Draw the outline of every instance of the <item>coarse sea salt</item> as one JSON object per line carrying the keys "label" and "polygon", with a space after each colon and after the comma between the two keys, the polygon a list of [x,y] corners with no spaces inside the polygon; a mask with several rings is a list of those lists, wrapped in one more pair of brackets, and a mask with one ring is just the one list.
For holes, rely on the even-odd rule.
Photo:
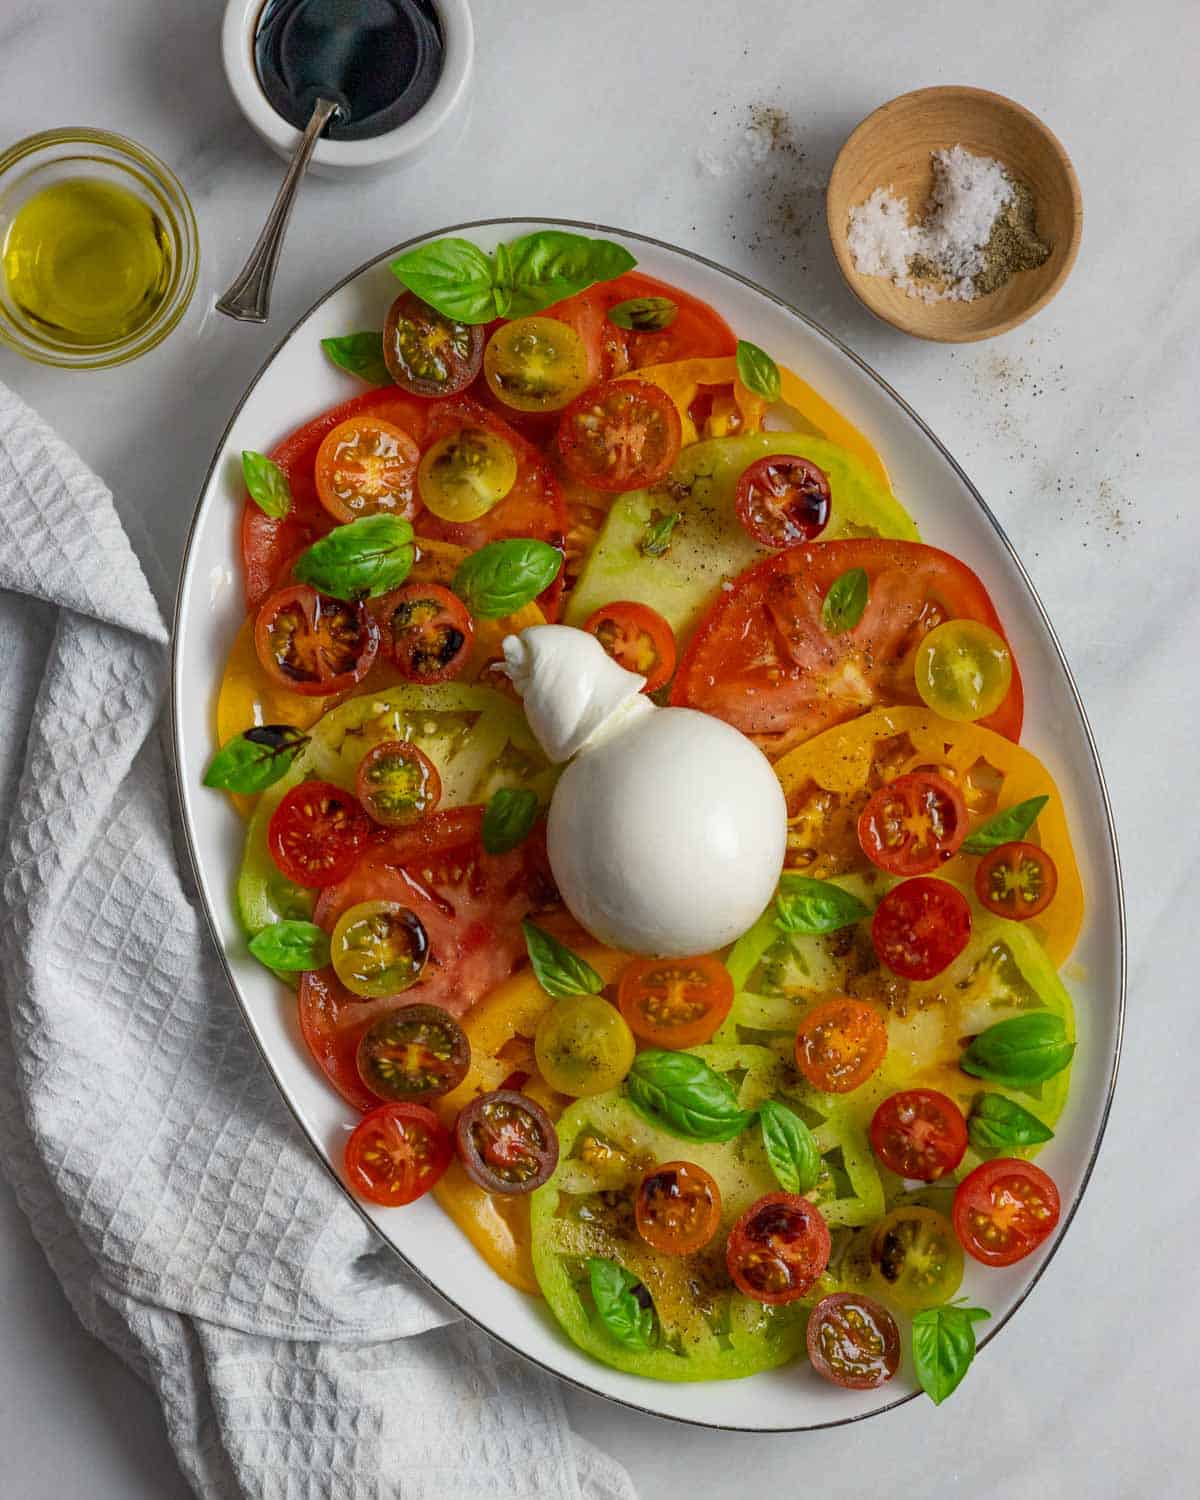
{"label": "coarse sea salt", "polygon": [[863,203],[850,210],[847,241],[857,270],[862,274],[887,277],[908,294],[929,301],[952,300],[971,301],[979,294],[974,281],[985,271],[985,250],[996,222],[1014,194],[1014,184],[1003,166],[992,158],[977,156],[958,145],[932,153],[933,187],[922,220],[910,224],[908,200],[880,187]]}

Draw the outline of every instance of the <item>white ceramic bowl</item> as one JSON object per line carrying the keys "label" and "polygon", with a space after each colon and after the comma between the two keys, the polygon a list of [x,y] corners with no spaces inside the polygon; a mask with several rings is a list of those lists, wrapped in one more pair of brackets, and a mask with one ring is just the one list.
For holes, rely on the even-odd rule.
{"label": "white ceramic bowl", "polygon": [[[1117,852],[1105,786],[1084,712],[1052,627],[1010,543],[965,474],[913,411],[857,357],[807,318],[752,284],[699,257],[621,230],[599,230],[627,243],[644,269],[714,304],[737,331],[798,371],[872,438],[884,457],[898,497],[910,506],[927,541],[951,550],[980,573],[1005,623],[1023,671],[1027,745],[1046,762],[1063,793],[1089,906],[1072,969],[1079,1039],[1070,1100],[1055,1138],[1039,1159],[1060,1186],[1064,1212],[1056,1235],[1027,1260],[1001,1271],[970,1264],[962,1292],[993,1312],[979,1332],[985,1347],[999,1332],[1046,1268],[1073,1217],[1095,1161],[1114,1086],[1124,1011],[1125,932]],[[413,241],[360,268],[318,302],[276,349],[239,404],[217,450],[192,524],[177,603],[172,702],[182,808],[200,891],[251,1032],[298,1122],[339,1182],[343,1144],[354,1120],[303,1048],[291,995],[249,956],[230,900],[244,831],[228,800],[200,785],[212,747],[212,691],[243,614],[239,537],[242,498],[237,459],[241,448],[267,449],[310,416],[362,389],[324,359],[320,338],[379,324],[397,288],[386,263]],[[909,1359],[890,1385],[868,1393],[838,1390],[815,1377],[804,1362],[735,1382],[663,1384],[615,1371],[590,1359],[566,1339],[543,1304],[502,1283],[432,1200],[390,1211],[352,1200],[388,1243],[440,1293],[508,1346],[584,1388],[649,1412],[705,1425],[745,1430],[798,1430],[855,1420],[892,1407],[916,1393]],[[506,220],[453,226],[422,238],[462,233],[486,248],[548,224]],[[1062,1279],[1038,1302],[1037,1317],[1063,1326],[1078,1312]],[[558,226],[597,232],[595,225]]]}
{"label": "white ceramic bowl", "polygon": [[[474,60],[474,28],[468,0],[434,0],[444,42],[443,68],[431,97],[411,119],[394,129],[372,138],[359,141],[320,140],[308,168],[317,175],[367,174],[408,165],[423,156],[446,126],[460,115],[465,103]],[[259,17],[267,0],[228,0],[222,31],[222,58],[226,76],[238,105],[257,134],[282,157],[290,158],[302,133],[276,113],[259,82],[254,59],[254,43]]]}

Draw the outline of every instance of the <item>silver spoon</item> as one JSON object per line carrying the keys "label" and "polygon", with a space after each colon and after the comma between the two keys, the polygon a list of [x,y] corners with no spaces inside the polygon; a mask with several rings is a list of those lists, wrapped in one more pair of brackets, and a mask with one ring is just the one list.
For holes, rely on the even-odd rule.
{"label": "silver spoon", "polygon": [[297,192],[313,152],[324,129],[341,108],[339,102],[319,96],[305,130],[294,152],[262,230],[242,270],[215,305],[218,311],[236,320],[263,323],[268,319],[273,281]]}

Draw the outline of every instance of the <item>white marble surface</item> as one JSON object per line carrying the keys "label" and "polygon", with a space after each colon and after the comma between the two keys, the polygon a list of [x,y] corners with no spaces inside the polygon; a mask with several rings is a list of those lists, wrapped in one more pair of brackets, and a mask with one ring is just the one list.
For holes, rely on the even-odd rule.
{"label": "white marble surface", "polygon": [[[549,214],[620,223],[702,251],[752,276],[828,325],[874,364],[937,430],[991,502],[1022,552],[1064,641],[1099,739],[1123,840],[1132,942],[1127,1048],[1107,1142],[1074,1228],[1028,1305],[946,1408],[917,1402],[856,1430],[754,1439],[676,1429],[573,1393],[567,1398],[578,1428],[628,1463],[644,1495],[713,1500],[744,1489],[787,1494],[818,1478],[826,1495],[1053,1497],[1195,1496],[1200,1468],[1194,1345],[1200,1314],[1194,1247],[1200,1219],[1192,1114],[1200,1036],[1193,955],[1197,733],[1200,729],[1197,473],[1200,469],[1200,175],[1200,9],[1193,0],[892,0],[755,0],[739,7],[682,0],[561,0],[539,7],[478,2],[479,72],[466,136],[405,175],[367,185],[312,183],[298,206],[268,329],[235,326],[211,314],[211,303],[241,262],[277,183],[279,168],[238,117],[217,66],[219,0],[2,0],[0,141],[75,121],[131,133],[181,173],[198,212],[203,250],[200,292],[182,328],[158,351],[124,370],[78,376],[33,366],[0,349],[0,376],[42,411],[112,485],[125,520],[169,594],[193,498],[232,404],[288,323],[344,271],[396,240],[440,224],[486,215]],[[1087,219],[1078,267],[1060,298],[1030,325],[992,343],[956,350],[914,342],[871,320],[840,283],[823,231],[822,183],[841,139],[878,102],[929,83],[973,83],[1013,95],[1047,119],[1071,150],[1082,180]],[[0,1491],[16,1500],[75,1493],[97,1500],[183,1497],[152,1398],[76,1326],[6,1189],[0,1190]],[[769,152],[752,119],[764,107],[784,111],[791,134]]]}

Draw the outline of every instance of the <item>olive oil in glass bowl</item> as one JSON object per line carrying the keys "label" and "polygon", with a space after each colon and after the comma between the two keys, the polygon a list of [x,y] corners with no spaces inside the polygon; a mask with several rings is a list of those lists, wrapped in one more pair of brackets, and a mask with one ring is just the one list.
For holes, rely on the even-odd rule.
{"label": "olive oil in glass bowl", "polygon": [[0,156],[0,339],[35,361],[71,368],[103,368],[130,360],[158,344],[177,325],[195,289],[198,267],[198,239],[193,213],[181,184],[163,163],[130,140],[99,130],[65,129],[29,137]]}

